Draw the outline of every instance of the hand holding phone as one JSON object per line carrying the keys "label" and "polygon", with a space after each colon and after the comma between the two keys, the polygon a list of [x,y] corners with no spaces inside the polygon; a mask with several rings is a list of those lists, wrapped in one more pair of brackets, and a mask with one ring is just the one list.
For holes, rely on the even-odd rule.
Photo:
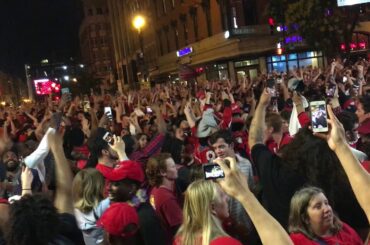
{"label": "hand holding phone", "polygon": [[215,163],[212,163],[208,164],[204,164],[203,166],[204,176],[206,180],[213,179],[224,178],[225,176],[225,175],[222,169],[219,164]]}
{"label": "hand holding phone", "polygon": [[106,132],[104,136],[103,135],[103,140],[107,142],[108,144],[113,145],[114,143],[114,139],[113,135],[109,132]]}
{"label": "hand holding phone", "polygon": [[313,132],[328,132],[328,123],[327,119],[326,102],[324,101],[312,101],[310,103],[311,119],[311,123]]}
{"label": "hand holding phone", "polygon": [[111,121],[113,120],[113,116],[112,112],[111,107],[104,107],[104,112]]}
{"label": "hand holding phone", "polygon": [[273,97],[277,96],[276,95],[276,83],[275,79],[268,79],[267,82],[267,87],[266,85],[268,93]]}

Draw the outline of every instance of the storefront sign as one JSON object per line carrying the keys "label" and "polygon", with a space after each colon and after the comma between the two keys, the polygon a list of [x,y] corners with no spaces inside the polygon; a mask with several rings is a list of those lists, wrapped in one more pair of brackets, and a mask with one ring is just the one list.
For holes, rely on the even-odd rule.
{"label": "storefront sign", "polygon": [[182,49],[177,51],[177,53],[176,51],[177,57],[181,57],[189,54],[193,52],[193,51],[192,47],[186,47]]}

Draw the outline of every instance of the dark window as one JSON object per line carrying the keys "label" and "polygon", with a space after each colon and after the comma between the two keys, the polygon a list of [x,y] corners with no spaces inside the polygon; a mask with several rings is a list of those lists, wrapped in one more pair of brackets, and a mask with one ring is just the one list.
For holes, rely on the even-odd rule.
{"label": "dark window", "polygon": [[160,55],[163,55],[163,50],[162,35],[162,31],[160,30],[158,31],[157,32],[157,37],[159,45],[160,53]]}
{"label": "dark window", "polygon": [[193,27],[194,31],[195,41],[198,41],[199,38],[198,29],[197,12],[197,8],[193,7],[191,7],[190,10],[190,14],[192,18],[193,23]]}
{"label": "dark window", "polygon": [[103,15],[103,11],[102,8],[98,8],[96,9],[97,15]]}
{"label": "dark window", "polygon": [[186,46],[189,42],[188,41],[188,31],[187,27],[186,22],[187,21],[186,14],[182,14],[181,16],[180,14],[180,19],[183,30],[184,37],[185,43]]}
{"label": "dark window", "polygon": [[207,30],[208,37],[212,36],[212,25],[210,9],[210,0],[203,0],[202,3],[202,7],[204,11],[206,16]]}
{"label": "dark window", "polygon": [[177,25],[177,21],[172,21],[171,24],[172,29],[174,36],[175,43],[176,49],[177,51],[179,48],[179,41]]}
{"label": "dark window", "polygon": [[167,26],[165,26],[164,29],[166,41],[167,48],[167,52],[168,54],[171,50],[170,48],[169,33],[169,27]]}

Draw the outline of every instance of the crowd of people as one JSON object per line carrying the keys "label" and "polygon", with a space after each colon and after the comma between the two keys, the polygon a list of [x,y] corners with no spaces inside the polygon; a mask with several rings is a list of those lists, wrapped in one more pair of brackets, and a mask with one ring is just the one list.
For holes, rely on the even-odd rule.
{"label": "crowd of people", "polygon": [[52,101],[50,96],[41,102],[25,103],[18,107],[8,106],[0,108],[0,150],[2,162],[0,166],[0,244],[17,245],[80,244],[125,244],[224,245],[253,244],[352,245],[369,244],[370,198],[370,79],[370,63],[364,59],[351,63],[336,57],[325,70],[314,67],[296,68],[286,73],[259,74],[256,78],[240,77],[235,81],[225,80],[212,81],[200,80],[177,83],[156,84],[153,88],[114,94],[63,95],[59,101]]}

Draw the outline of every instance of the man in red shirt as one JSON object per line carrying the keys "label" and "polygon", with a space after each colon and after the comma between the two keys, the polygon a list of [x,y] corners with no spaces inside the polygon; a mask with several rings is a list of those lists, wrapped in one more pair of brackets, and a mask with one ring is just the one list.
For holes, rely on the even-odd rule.
{"label": "man in red shirt", "polygon": [[172,244],[172,240],[183,220],[182,210],[180,204],[179,198],[177,198],[175,190],[175,181],[178,176],[176,165],[170,154],[166,153],[162,153],[149,159],[146,168],[146,173],[149,183],[153,188],[150,195],[150,202],[159,217],[166,232],[167,240],[166,244]]}
{"label": "man in red shirt", "polygon": [[266,144],[269,149],[271,152],[276,154],[280,148],[287,144],[291,142],[292,138],[289,134],[290,133],[283,133],[282,126],[283,122],[281,117],[280,115],[275,113],[272,113],[266,116],[266,140],[267,138]]}
{"label": "man in red shirt", "polygon": [[107,196],[111,177],[119,173],[114,170],[121,167],[120,165],[126,162],[130,162],[126,154],[125,149],[125,144],[123,140],[119,137],[113,135],[113,140],[111,145],[103,139],[104,135],[108,132],[102,128],[98,128],[97,132],[92,143],[93,145],[93,150],[92,154],[98,158],[98,163],[95,168],[103,175],[106,181],[105,184],[105,189],[104,196]]}

